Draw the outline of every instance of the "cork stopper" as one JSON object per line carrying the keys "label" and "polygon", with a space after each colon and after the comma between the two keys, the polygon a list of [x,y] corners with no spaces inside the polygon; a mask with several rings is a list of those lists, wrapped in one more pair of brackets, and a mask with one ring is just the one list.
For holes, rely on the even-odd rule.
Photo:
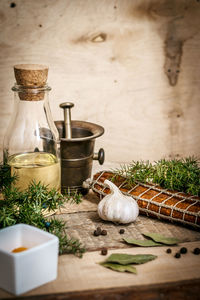
{"label": "cork stopper", "polygon": [[44,91],[41,91],[41,88],[44,87],[47,81],[48,73],[48,67],[44,65],[36,64],[22,64],[18,65],[14,65],[14,72],[17,84],[21,86],[23,86],[23,91],[19,91],[19,96],[21,100],[32,101],[36,101],[43,100],[44,98]]}

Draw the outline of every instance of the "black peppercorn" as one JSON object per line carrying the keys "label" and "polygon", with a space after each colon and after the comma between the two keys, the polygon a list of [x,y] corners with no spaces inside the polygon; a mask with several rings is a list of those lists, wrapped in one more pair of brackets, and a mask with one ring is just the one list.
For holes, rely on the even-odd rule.
{"label": "black peppercorn", "polygon": [[102,248],[101,253],[101,255],[107,255],[107,251],[108,252],[106,248]]}
{"label": "black peppercorn", "polygon": [[124,229],[120,229],[119,232],[120,234],[124,234],[125,230]]}
{"label": "black peppercorn", "polygon": [[97,227],[96,232],[97,230],[98,235],[100,235],[102,231],[100,227]]}
{"label": "black peppercorn", "polygon": [[98,230],[94,230],[93,235],[95,236],[99,236],[100,234],[96,231]]}
{"label": "black peppercorn", "polygon": [[106,230],[102,230],[101,233],[101,235],[105,236],[106,234],[107,236],[107,231]]}
{"label": "black peppercorn", "polygon": [[200,248],[196,248],[193,250],[193,254],[198,255],[200,254]]}
{"label": "black peppercorn", "polygon": [[173,251],[169,248],[166,250],[166,254],[167,252],[168,254],[172,252]]}
{"label": "black peppercorn", "polygon": [[16,3],[12,2],[10,4],[11,9],[12,8],[16,7]]}
{"label": "black peppercorn", "polygon": [[181,255],[182,254],[186,254],[187,252],[187,248],[186,247],[182,247],[180,250]]}
{"label": "black peppercorn", "polygon": [[177,252],[174,257],[176,258],[180,258],[181,256],[182,255],[178,252]]}

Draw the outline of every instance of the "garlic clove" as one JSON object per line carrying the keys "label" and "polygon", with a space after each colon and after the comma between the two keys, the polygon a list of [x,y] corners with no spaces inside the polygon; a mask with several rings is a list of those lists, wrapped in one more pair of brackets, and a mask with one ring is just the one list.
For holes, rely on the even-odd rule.
{"label": "garlic clove", "polygon": [[107,198],[105,198],[109,195],[106,196],[99,202],[98,207],[98,213],[101,219],[106,220],[107,210],[106,204]]}

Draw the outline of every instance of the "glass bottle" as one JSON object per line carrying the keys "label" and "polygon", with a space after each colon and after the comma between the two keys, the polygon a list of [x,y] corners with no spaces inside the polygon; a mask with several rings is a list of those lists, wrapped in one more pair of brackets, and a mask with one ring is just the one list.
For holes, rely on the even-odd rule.
{"label": "glass bottle", "polygon": [[14,70],[16,79],[16,83],[12,89],[15,95],[14,100],[15,101],[13,113],[9,127],[4,139],[4,163],[7,163],[11,168],[11,175],[17,175],[17,180],[14,185],[21,190],[25,190],[32,181],[39,182],[48,186],[48,188],[55,188],[56,190],[60,190],[60,164],[57,151],[58,133],[51,115],[48,99],[48,94],[51,89],[46,83],[48,72],[48,67],[41,65],[15,65]]}

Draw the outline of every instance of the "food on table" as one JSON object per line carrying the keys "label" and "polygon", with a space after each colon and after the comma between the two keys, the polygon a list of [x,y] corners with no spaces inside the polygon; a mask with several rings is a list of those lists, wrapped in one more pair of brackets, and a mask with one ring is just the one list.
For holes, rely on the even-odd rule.
{"label": "food on table", "polygon": [[122,223],[124,224],[129,223],[135,221],[139,213],[139,209],[137,203],[132,197],[124,195],[121,192],[115,184],[108,180],[105,180],[105,184],[110,188],[111,192],[110,194],[105,196],[100,202],[98,205],[98,213],[101,219],[108,221],[111,221],[117,223]]}
{"label": "food on table", "polygon": [[92,188],[95,193],[101,198],[110,194],[111,192],[107,185],[103,182],[106,180],[112,180],[115,184],[125,195],[129,195],[136,200],[139,207],[141,213],[151,217],[155,217],[173,222],[177,222],[194,227],[200,229],[200,197],[187,194],[180,192],[164,189],[154,184],[146,184],[138,182],[129,184],[124,176],[116,175],[110,171],[103,171],[95,174],[93,178]]}
{"label": "food on table", "polygon": [[17,253],[22,252],[28,250],[28,248],[26,247],[19,247],[14,249],[10,252],[15,253]]}

